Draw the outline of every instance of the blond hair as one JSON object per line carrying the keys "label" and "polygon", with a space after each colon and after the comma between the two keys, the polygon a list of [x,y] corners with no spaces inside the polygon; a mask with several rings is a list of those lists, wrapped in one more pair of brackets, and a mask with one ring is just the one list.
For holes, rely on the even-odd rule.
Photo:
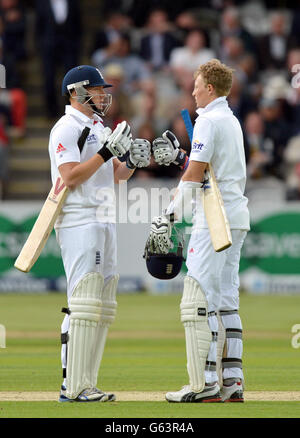
{"label": "blond hair", "polygon": [[232,69],[226,65],[222,63],[217,59],[212,59],[204,64],[200,65],[196,71],[194,75],[194,79],[201,75],[206,86],[210,83],[214,88],[215,92],[218,97],[223,96],[228,96],[229,93],[232,86],[233,76],[234,69]]}

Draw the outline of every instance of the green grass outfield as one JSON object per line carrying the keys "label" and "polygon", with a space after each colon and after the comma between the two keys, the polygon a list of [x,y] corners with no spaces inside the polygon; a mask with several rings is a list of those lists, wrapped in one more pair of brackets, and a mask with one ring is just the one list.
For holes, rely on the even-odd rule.
{"label": "green grass outfield", "polygon": [[[146,394],[180,389],[187,381],[184,335],[179,315],[180,296],[122,295],[118,297],[118,312],[116,320],[109,333],[98,384],[102,390],[133,393],[137,391],[145,393],[145,401],[119,401],[108,404],[60,404],[55,401],[2,401],[4,392],[17,392],[26,398],[26,393],[34,391],[44,393],[56,391],[58,396],[61,380],[60,357],[60,326],[63,316],[59,311],[66,303],[64,294],[22,295],[0,295],[0,324],[5,325],[7,332],[7,349],[0,349],[0,418],[58,418],[62,417],[75,418],[220,418],[300,418],[300,401],[292,401],[291,392],[300,391],[300,349],[292,348],[292,326],[300,323],[300,296],[259,296],[241,295],[241,314],[244,332],[244,369],[247,392],[260,391],[261,400],[247,401],[243,404],[169,404],[163,400],[151,401]],[[289,401],[263,401],[270,391],[283,391]]]}

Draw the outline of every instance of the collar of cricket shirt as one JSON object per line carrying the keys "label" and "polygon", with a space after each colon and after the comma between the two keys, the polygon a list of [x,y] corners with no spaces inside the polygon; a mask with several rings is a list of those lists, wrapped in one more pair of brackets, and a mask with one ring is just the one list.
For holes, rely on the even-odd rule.
{"label": "collar of cricket shirt", "polygon": [[93,118],[90,118],[86,115],[80,111],[76,109],[70,105],[66,105],[65,110],[65,114],[72,115],[76,118],[78,119],[85,124],[91,124],[93,125],[99,122],[103,122],[102,121],[101,117],[97,116],[98,115],[93,114]]}
{"label": "collar of cricket shirt", "polygon": [[215,99],[204,107],[205,108],[198,108],[196,111],[198,115],[202,115],[202,114],[211,110],[216,106],[220,104],[225,104],[227,108],[228,106],[228,104],[226,96],[222,96]]}

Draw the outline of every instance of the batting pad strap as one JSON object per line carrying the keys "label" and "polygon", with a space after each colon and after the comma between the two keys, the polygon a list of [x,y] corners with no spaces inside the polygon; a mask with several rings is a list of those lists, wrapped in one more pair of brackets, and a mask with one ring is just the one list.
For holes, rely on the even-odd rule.
{"label": "batting pad strap", "polygon": [[210,361],[206,361],[205,370],[208,371],[214,371],[212,372],[216,371],[216,362]]}
{"label": "batting pad strap", "polygon": [[211,332],[212,334],[212,342],[217,342],[218,338],[218,332],[213,331]]}
{"label": "batting pad strap", "polygon": [[225,316],[229,315],[238,314],[238,310],[237,309],[235,310],[220,310],[219,312],[220,316]]}
{"label": "batting pad strap", "polygon": [[68,333],[69,332],[64,332],[66,333],[61,333],[61,343],[63,344],[67,344],[69,338]]}
{"label": "batting pad strap", "polygon": [[237,358],[223,358],[222,361],[222,367],[223,369],[228,368],[238,368],[242,369],[242,360]]}
{"label": "batting pad strap", "polygon": [[226,328],[226,338],[234,338],[243,340],[242,339],[242,329],[232,328]]}

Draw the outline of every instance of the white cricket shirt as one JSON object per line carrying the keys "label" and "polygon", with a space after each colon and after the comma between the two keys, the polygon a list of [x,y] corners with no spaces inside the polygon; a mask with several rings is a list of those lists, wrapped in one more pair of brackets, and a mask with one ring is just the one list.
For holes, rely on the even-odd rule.
{"label": "white cricket shirt", "polygon": [[[51,173],[52,183],[54,183],[60,174],[58,169],[60,165],[70,162],[84,162],[91,158],[102,146],[106,138],[102,118],[94,114],[92,119],[75,109],[70,105],[66,105],[65,115],[61,117],[51,130],[49,142],[49,152],[51,163]],[[69,192],[61,213],[56,221],[55,228],[70,227],[96,222],[101,218],[100,222],[112,222],[113,214],[115,209],[113,158],[105,163],[86,181],[78,186],[73,190]],[[81,155],[77,143],[82,132],[85,127],[89,127],[90,131],[83,148]]]}
{"label": "white cricket shirt", "polygon": [[[190,161],[195,161],[211,163],[221,193],[223,198],[225,208],[231,229],[237,229],[250,230],[249,219],[248,200],[244,195],[246,180],[246,168],[244,147],[242,130],[239,122],[230,109],[225,96],[216,99],[203,108],[197,110],[198,116],[195,123],[190,157]],[[201,203],[197,203],[198,207],[194,219],[194,229],[201,228],[207,228],[207,224]]]}

